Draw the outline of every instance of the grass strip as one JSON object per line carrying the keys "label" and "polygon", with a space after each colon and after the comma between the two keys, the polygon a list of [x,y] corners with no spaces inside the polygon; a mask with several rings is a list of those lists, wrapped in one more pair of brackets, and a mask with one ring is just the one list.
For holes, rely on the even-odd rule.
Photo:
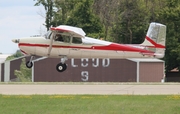
{"label": "grass strip", "polygon": [[0,114],[179,114],[180,112],[180,95],[0,95]]}

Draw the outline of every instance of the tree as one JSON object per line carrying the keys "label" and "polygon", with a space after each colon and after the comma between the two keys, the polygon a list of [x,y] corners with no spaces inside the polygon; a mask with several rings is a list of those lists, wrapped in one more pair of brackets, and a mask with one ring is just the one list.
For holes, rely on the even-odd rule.
{"label": "tree", "polygon": [[166,72],[167,72],[175,68],[179,68],[180,70],[180,31],[179,33],[180,29],[180,1],[178,0],[167,0],[166,5],[167,6],[163,8],[159,14],[159,20],[160,20],[167,25],[167,33],[166,37],[167,37],[166,44],[166,48],[165,59],[164,57],[165,62]]}
{"label": "tree", "polygon": [[17,58],[23,56],[23,55],[20,50],[17,50],[15,54],[12,55],[7,57],[6,60],[7,62],[7,60],[11,60],[15,58]]}
{"label": "tree", "polygon": [[104,36],[104,40],[111,40],[107,37],[109,37],[109,31],[110,31],[112,26],[117,19],[118,9],[119,6],[121,1],[117,0],[94,0],[93,8],[93,12],[99,16],[101,22],[104,27],[105,31]]}
{"label": "tree", "polygon": [[31,69],[27,68],[25,64],[25,58],[23,58],[20,66],[20,70],[15,70],[14,73],[21,82],[31,82],[32,80]]}
{"label": "tree", "polygon": [[87,36],[96,37],[96,38],[98,37],[102,37],[103,35],[103,27],[101,23],[100,24],[100,19],[93,13],[92,8],[93,1],[91,0],[81,0],[83,1],[79,2],[71,13],[70,17],[68,19],[66,24],[79,27],[83,29],[86,32]]}
{"label": "tree", "polygon": [[143,2],[140,0],[122,0],[119,6],[118,19],[114,24],[112,30],[111,35],[113,39],[114,42],[121,43],[130,43],[128,44],[135,43],[142,43],[145,37],[146,31],[148,27],[149,23],[149,18],[148,13],[145,6],[144,2]]}
{"label": "tree", "polygon": [[55,2],[54,6],[56,10],[56,12],[54,14],[53,20],[54,24],[52,24],[56,26],[66,24],[66,22],[68,18],[69,17],[71,12],[79,1],[75,0],[55,0]]}
{"label": "tree", "polygon": [[[45,25],[47,29],[48,31],[49,29],[51,26],[51,24],[52,26],[54,22],[53,21],[54,11],[53,10],[54,4],[53,0],[37,0],[37,2],[36,2],[35,6],[43,5],[45,9],[46,13],[45,21]],[[33,0],[35,1],[36,1],[36,0]]]}

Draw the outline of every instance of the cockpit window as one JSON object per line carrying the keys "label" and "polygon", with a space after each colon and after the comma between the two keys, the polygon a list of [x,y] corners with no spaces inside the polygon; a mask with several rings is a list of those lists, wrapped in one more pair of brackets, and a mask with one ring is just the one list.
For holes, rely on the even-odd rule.
{"label": "cockpit window", "polygon": [[59,41],[64,42],[64,40],[61,34],[56,34],[55,39],[55,41]]}
{"label": "cockpit window", "polygon": [[70,43],[70,36],[64,35],[62,35],[64,42],[69,43]]}
{"label": "cockpit window", "polygon": [[70,36],[60,34],[56,34],[55,39],[55,41],[65,42],[66,43],[70,43]]}
{"label": "cockpit window", "polygon": [[70,42],[71,37],[69,35],[65,35],[60,33],[57,33],[55,36],[52,34],[55,34],[51,31],[49,31],[43,36],[47,39],[52,39],[53,35],[55,38],[53,39],[56,41],[58,41],[67,43],[71,43]]}
{"label": "cockpit window", "polygon": [[77,37],[73,37],[72,43],[79,44],[83,43],[82,42],[82,39]]}

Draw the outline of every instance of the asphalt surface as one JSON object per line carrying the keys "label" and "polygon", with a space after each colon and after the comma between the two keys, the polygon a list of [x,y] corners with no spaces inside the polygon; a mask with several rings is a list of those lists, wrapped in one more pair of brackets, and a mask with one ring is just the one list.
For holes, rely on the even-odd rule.
{"label": "asphalt surface", "polygon": [[89,94],[108,95],[165,95],[180,94],[180,84],[147,84],[149,85],[143,84],[126,84],[128,85],[120,84],[99,84],[101,85],[95,84],[87,84],[89,85],[83,84],[68,84],[44,84],[0,84],[0,94],[13,95],[26,95],[43,94],[50,95],[57,94],[68,95],[66,94],[72,95]]}

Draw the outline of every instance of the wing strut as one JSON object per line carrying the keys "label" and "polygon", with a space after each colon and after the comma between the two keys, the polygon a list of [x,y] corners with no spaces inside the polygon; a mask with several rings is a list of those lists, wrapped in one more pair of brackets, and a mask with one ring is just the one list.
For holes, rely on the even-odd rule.
{"label": "wing strut", "polygon": [[56,32],[52,34],[54,36],[49,40],[51,40],[49,46],[48,52],[47,54],[49,57],[52,49],[52,47],[53,41],[55,37],[56,33]]}

